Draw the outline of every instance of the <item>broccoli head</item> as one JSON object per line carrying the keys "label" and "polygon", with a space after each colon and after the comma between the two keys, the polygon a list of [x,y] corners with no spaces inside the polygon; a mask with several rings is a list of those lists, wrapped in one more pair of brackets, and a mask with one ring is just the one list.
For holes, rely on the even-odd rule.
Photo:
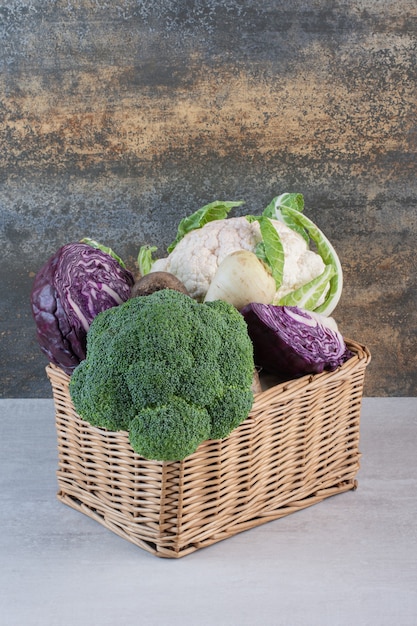
{"label": "broccoli head", "polygon": [[98,314],[94,319],[87,334],[87,357],[75,369],[70,380],[70,392],[75,408],[81,417],[93,425],[112,430],[128,430],[133,449],[144,458],[167,461],[180,460],[193,453],[203,440],[226,438],[249,414],[253,402],[252,381],[254,366],[252,345],[243,316],[231,305],[222,301],[199,303],[183,293],[169,289],[164,289],[145,296],[140,296]]}

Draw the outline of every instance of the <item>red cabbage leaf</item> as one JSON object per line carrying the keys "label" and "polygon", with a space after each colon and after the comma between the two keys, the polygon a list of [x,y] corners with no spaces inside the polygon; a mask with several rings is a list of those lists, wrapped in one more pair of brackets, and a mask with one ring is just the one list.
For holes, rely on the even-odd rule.
{"label": "red cabbage leaf", "polygon": [[256,365],[273,374],[281,380],[287,380],[300,377],[307,374],[320,373],[325,370],[333,371],[353,355],[348,349],[340,332],[330,328],[320,321],[317,316],[312,316],[306,311],[295,306],[280,306],[252,303],[240,310],[248,326],[248,333],[252,341],[254,349],[254,358]]}
{"label": "red cabbage leaf", "polygon": [[30,298],[33,316],[36,324],[37,336],[41,349],[51,362],[61,367],[67,374],[71,374],[73,370],[86,356],[86,334],[93,319],[99,312],[122,303],[129,298],[134,281],[133,274],[119,264],[117,260],[108,254],[85,243],[76,242],[64,245],[48,260],[35,277]]}

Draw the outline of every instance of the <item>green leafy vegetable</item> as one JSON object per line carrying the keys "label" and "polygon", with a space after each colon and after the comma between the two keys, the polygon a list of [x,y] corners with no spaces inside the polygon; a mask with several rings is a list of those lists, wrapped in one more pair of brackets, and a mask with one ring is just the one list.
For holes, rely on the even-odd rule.
{"label": "green leafy vegetable", "polygon": [[263,215],[274,219],[278,219],[284,223],[290,228],[298,233],[303,237],[307,244],[309,244],[310,239],[308,234],[305,229],[296,222],[291,216],[280,209],[288,207],[302,213],[304,209],[304,199],[302,194],[298,193],[285,193],[275,197],[263,212]]}
{"label": "green leafy vegetable", "polygon": [[311,311],[315,311],[321,298],[328,286],[330,280],[335,274],[335,269],[333,265],[327,265],[322,274],[280,299],[276,304],[280,305],[295,306]]}
{"label": "green leafy vegetable", "polygon": [[146,275],[150,272],[152,266],[155,260],[154,260],[152,255],[157,249],[157,247],[146,244],[141,247],[138,254],[137,261],[140,273],[142,277]]}
{"label": "green leafy vegetable", "polygon": [[217,220],[225,219],[232,208],[242,205],[245,201],[215,201],[208,204],[199,209],[191,215],[184,218],[179,222],[176,238],[167,248],[168,253],[171,253],[182,238],[188,233],[194,230],[201,228],[209,222]]}
{"label": "green leafy vegetable", "polygon": [[281,205],[280,210],[283,217],[287,217],[300,227],[303,228],[310,238],[315,244],[318,252],[325,264],[333,267],[333,274],[329,281],[329,288],[324,302],[313,310],[324,315],[330,315],[336,306],[340,298],[343,285],[343,276],[341,264],[337,254],[331,243],[319,228],[308,218],[302,213],[291,207]]}
{"label": "green leafy vegetable", "polygon": [[89,245],[94,248],[106,253],[116,260],[122,268],[126,269],[126,266],[122,259],[110,248],[90,238],[84,238],[79,242],[84,243]]}
{"label": "green leafy vegetable", "polygon": [[281,240],[277,231],[267,216],[263,215],[261,216],[245,216],[250,223],[256,221],[259,223],[262,239],[255,249],[255,253],[258,258],[265,263],[270,270],[275,282],[277,290],[282,285],[285,256],[283,246]]}
{"label": "green leafy vegetable", "polygon": [[281,196],[276,196],[266,208],[263,213],[269,217],[275,217],[277,210],[282,206],[293,208],[298,211],[302,212],[304,208],[304,199],[302,194],[298,193],[289,193],[287,192],[280,195]]}

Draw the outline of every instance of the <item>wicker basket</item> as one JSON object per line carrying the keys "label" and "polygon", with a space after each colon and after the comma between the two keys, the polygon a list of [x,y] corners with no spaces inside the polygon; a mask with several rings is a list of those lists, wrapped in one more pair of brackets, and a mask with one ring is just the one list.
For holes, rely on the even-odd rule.
{"label": "wicker basket", "polygon": [[93,518],[109,529],[140,547],[160,557],[177,558],[261,524],[281,517],[316,503],[330,496],[355,488],[360,455],[358,447],[361,403],[365,370],[370,358],[369,350],[349,340],[347,344],[356,355],[337,370],[278,384],[255,395],[254,405],[248,418],[224,440],[210,440],[201,444],[196,452],[181,462],[161,462],[145,460],[132,450],[126,432],[113,432],[93,427],[81,419],[74,410],[68,390],[69,377],[53,364],[46,367],[52,386],[55,405],[59,460],[57,476],[59,486],[58,499]]}

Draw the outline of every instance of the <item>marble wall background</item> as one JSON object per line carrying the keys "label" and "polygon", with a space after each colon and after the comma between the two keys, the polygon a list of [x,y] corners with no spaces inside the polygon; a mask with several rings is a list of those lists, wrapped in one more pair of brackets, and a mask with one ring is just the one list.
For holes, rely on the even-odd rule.
{"label": "marble wall background", "polygon": [[417,6],[414,0],[295,0],[289,3],[284,0],[11,0],[0,2],[0,283],[0,396],[5,397],[48,397],[52,394],[44,370],[46,361],[38,348],[28,300],[34,274],[59,246],[87,235],[111,245],[133,268],[139,246],[146,242],[159,246],[160,256],[175,234],[179,219],[214,199],[245,199],[244,212],[260,212],[272,197],[286,190],[304,193],[307,214],[323,229],[338,251],[345,271],[345,289],[335,316],[344,334],[368,345],[374,358],[367,371],[366,395],[414,396],[417,392],[417,275],[416,268],[417,204],[416,149]]}

